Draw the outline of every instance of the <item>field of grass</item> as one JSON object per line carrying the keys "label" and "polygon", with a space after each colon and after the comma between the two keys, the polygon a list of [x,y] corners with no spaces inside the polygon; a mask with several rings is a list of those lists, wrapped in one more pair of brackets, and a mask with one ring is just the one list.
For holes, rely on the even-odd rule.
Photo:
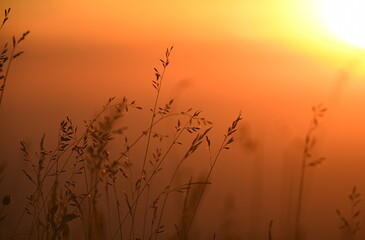
{"label": "field of grass", "polygon": [[[176,110],[173,99],[165,103],[161,101],[165,76],[168,71],[173,47],[168,47],[159,62],[160,66],[152,69],[155,77],[148,86],[155,89],[155,96],[149,107],[141,107],[136,100],[118,96],[109,98],[96,115],[81,126],[76,126],[70,116],[60,122],[56,141],[49,140],[45,135],[32,147],[20,139],[19,150],[22,154],[24,163],[21,170],[25,177],[15,184],[30,186],[23,194],[26,201],[25,206],[19,206],[17,201],[1,188],[0,239],[127,239],[131,240],[144,239],[200,239],[199,235],[194,231],[195,221],[201,207],[206,202],[204,197],[209,189],[215,187],[211,177],[215,172],[217,163],[225,160],[225,152],[230,150],[238,132],[243,131],[240,123],[244,116],[239,113],[228,125],[219,142],[212,141],[211,130],[214,126],[211,120],[205,117],[202,111],[188,108]],[[306,186],[307,169],[317,167],[325,161],[325,157],[317,157],[313,152],[317,145],[317,129],[327,110],[321,105],[315,105],[312,110],[313,115],[304,141],[300,162],[299,180],[293,197],[295,209],[291,240],[306,240],[302,222],[304,190]],[[4,114],[1,110],[2,106],[7,104],[6,94],[11,67],[23,53],[21,47],[30,32],[27,31],[19,37],[14,37],[1,49],[0,66],[0,117]],[[356,239],[356,235],[360,228],[360,193],[355,186],[349,196],[351,206],[350,215],[338,209],[336,210],[343,239]],[[183,167],[187,162],[199,161],[206,164],[206,172],[198,177],[187,174]],[[141,111],[149,118],[142,118],[137,122],[138,128],[134,129],[124,123],[132,113]],[[275,235],[276,219],[267,222],[265,234],[267,240],[279,240]],[[243,239],[239,237],[227,233],[221,236],[213,232],[203,234],[210,239]],[[0,184],[6,185],[6,162],[1,158],[0,169]],[[12,11],[6,8],[0,31],[4,30]],[[228,222],[225,226],[229,229],[235,222]],[[177,209],[179,213],[172,216],[171,212]],[[13,213],[20,210],[19,215]]]}

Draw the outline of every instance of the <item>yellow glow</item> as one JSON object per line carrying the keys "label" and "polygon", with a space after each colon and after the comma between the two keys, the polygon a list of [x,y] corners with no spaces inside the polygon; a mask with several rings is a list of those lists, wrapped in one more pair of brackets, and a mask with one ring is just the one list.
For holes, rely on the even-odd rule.
{"label": "yellow glow", "polygon": [[319,14],[324,23],[331,32],[334,35],[350,44],[360,47],[365,48],[365,0],[321,0],[319,8]]}

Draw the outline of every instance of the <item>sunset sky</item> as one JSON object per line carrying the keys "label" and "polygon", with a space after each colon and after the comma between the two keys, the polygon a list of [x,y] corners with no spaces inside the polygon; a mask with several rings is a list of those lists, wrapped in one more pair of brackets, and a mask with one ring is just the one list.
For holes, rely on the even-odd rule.
{"label": "sunset sky", "polygon": [[[26,53],[14,62],[0,112],[0,156],[9,162],[9,168],[14,170],[21,165],[20,140],[33,142],[34,147],[44,132],[51,140],[56,135],[58,124],[67,115],[81,125],[83,120],[92,117],[110,97],[134,99],[145,108],[150,108],[155,93],[151,83],[154,77],[153,67],[158,67],[167,47],[174,46],[164,85],[162,102],[174,97],[177,109],[198,108],[215,123],[213,135],[221,136],[240,110],[243,114],[243,125],[249,128],[253,138],[260,146],[259,151],[249,155],[243,147],[245,136],[238,136],[233,149],[225,155],[224,162],[217,169],[210,194],[223,201],[226,195],[235,194],[238,215],[246,216],[238,221],[248,233],[249,210],[252,170],[258,160],[262,169],[261,210],[259,228],[265,238],[267,222],[277,218],[277,239],[285,239],[285,200],[285,191],[289,159],[301,154],[301,148],[311,117],[311,106],[321,103],[329,109],[321,122],[318,134],[319,141],[316,154],[326,157],[326,162],[319,169],[311,169],[306,209],[308,239],[320,240],[337,235],[339,222],[335,213],[336,208],[349,209],[347,195],[355,184],[361,193],[365,195],[365,152],[364,148],[365,132],[365,86],[364,41],[365,31],[361,29],[360,18],[353,20],[354,29],[341,23],[350,21],[347,12],[365,8],[359,1],[354,1],[355,8],[345,9],[340,1],[330,4],[325,0],[187,0],[182,1],[154,0],[0,0],[1,9],[11,7],[10,18],[0,33],[1,45],[28,30],[30,34],[20,47]],[[365,231],[361,231],[358,239],[365,238]],[[209,209],[204,215],[210,217]],[[365,214],[360,217],[365,223]]]}

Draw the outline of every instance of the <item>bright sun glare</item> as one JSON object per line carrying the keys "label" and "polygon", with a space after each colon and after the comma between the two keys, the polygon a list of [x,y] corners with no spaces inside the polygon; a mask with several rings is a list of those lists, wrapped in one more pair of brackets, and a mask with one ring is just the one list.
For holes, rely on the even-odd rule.
{"label": "bright sun glare", "polygon": [[363,48],[365,48],[365,0],[322,0],[319,9],[319,15],[323,20],[325,24],[330,30],[334,35],[350,44]]}

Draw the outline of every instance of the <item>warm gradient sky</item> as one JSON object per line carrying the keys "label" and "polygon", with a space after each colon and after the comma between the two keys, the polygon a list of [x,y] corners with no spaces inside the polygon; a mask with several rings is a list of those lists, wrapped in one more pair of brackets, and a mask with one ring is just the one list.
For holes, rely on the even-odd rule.
{"label": "warm gradient sky", "polygon": [[[365,129],[364,125],[365,85],[364,50],[344,42],[333,34],[321,19],[320,0],[187,0],[183,1],[153,0],[0,0],[1,9],[11,7],[10,19],[0,34],[1,45],[13,35],[18,36],[28,29],[32,32],[22,46],[26,53],[14,65],[5,94],[0,116],[0,154],[19,161],[18,141],[22,139],[35,143],[43,133],[55,134],[59,121],[68,115],[81,124],[83,119],[89,118],[111,96],[132,98],[148,108],[154,93],[151,83],[153,76],[153,67],[159,65],[158,59],[163,56],[166,47],[174,45],[171,62],[164,87],[164,99],[175,98],[178,109],[192,107],[204,110],[205,114],[216,124],[215,133],[220,134],[241,109],[245,123],[261,146],[259,152],[248,156],[242,147],[243,141],[237,141],[234,150],[227,154],[226,164],[219,166],[216,175],[216,189],[212,193],[221,193],[219,199],[224,199],[225,195],[236,193],[236,205],[241,216],[248,216],[250,184],[254,160],[260,159],[262,171],[262,202],[261,231],[265,235],[266,223],[273,219],[278,219],[278,232],[285,229],[285,200],[284,193],[288,156],[299,156],[300,146],[311,117],[310,106],[322,102],[330,109],[320,128],[318,154],[328,157],[325,165],[311,174],[311,194],[307,201],[308,233],[309,239],[321,240],[338,233],[337,227],[339,223],[334,211],[336,207],[346,209],[347,195],[353,185],[358,185],[361,192],[365,194],[365,152],[364,147]],[[248,231],[247,223],[249,216],[237,221]],[[228,189],[225,185],[235,186]]]}

